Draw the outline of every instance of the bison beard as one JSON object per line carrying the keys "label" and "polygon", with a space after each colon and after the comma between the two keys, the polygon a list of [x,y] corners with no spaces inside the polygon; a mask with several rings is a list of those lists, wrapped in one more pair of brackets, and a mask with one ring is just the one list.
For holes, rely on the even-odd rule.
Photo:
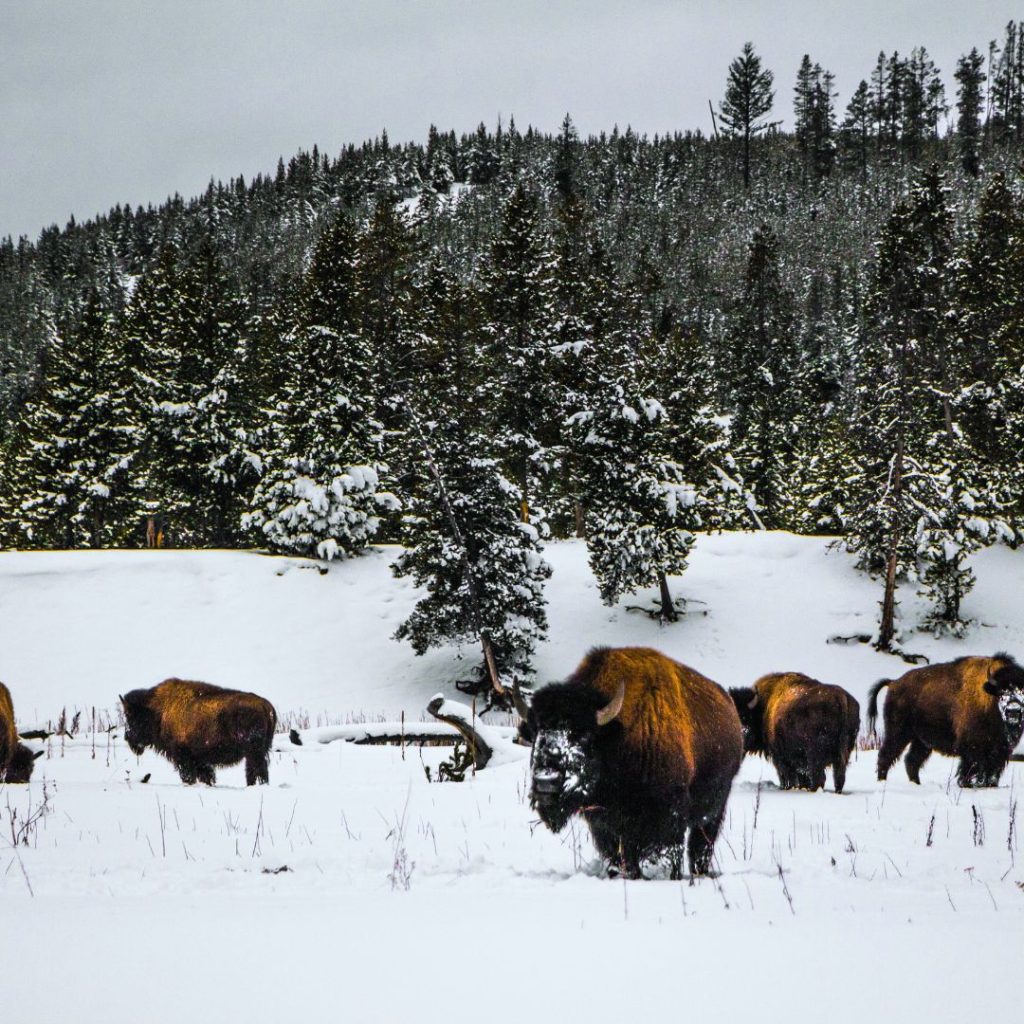
{"label": "bison beard", "polygon": [[566,682],[545,687],[535,694],[526,730],[533,738],[531,804],[551,831],[560,832],[573,814],[583,814],[599,854],[629,877],[639,878],[642,862],[668,856],[673,879],[681,876],[682,850],[685,842],[692,875],[708,874],[731,783],[743,756],[740,724],[731,700],[717,684],[654,650],[644,648],[596,649],[590,653]]}
{"label": "bison beard", "polygon": [[761,677],[752,688],[738,688],[729,690],[743,725],[745,752],[763,755],[775,765],[782,789],[800,788],[814,791],[824,787],[826,768],[831,766],[835,791],[840,794],[844,788],[846,768],[860,730],[859,703],[841,687],[825,684],[799,673],[773,673]]}
{"label": "bison beard", "polygon": [[234,764],[244,759],[247,785],[269,782],[269,754],[276,725],[276,712],[269,702],[254,694],[230,690],[199,682],[169,679],[152,688],[132,691],[121,698],[126,720],[125,740],[137,756],[150,746],[164,754],[174,765],[184,783],[191,784],[197,781],[210,785],[215,784],[215,767]]}
{"label": "bison beard", "polygon": [[35,759],[41,756],[41,751],[35,754],[18,739],[11,695],[7,687],[0,682],[0,782],[15,784],[28,783],[31,777]]}
{"label": "bison beard", "polygon": [[996,786],[1024,729],[1024,670],[1006,653],[991,657],[965,657],[952,662],[911,670],[896,680],[882,680],[869,690],[868,723],[874,729],[879,691],[889,686],[884,708],[884,738],[879,751],[877,770],[879,780],[885,780],[892,765],[909,745],[904,763],[910,781],[920,783],[920,769],[933,751],[959,758],[957,781],[963,787]]}

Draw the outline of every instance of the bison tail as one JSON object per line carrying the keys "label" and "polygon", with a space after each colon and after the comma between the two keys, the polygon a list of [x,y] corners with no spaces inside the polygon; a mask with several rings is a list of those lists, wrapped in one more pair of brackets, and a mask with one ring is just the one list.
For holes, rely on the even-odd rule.
{"label": "bison tail", "polygon": [[867,723],[869,735],[876,735],[877,709],[878,695],[883,688],[890,685],[893,681],[889,679],[882,679],[869,690],[869,697],[867,709]]}

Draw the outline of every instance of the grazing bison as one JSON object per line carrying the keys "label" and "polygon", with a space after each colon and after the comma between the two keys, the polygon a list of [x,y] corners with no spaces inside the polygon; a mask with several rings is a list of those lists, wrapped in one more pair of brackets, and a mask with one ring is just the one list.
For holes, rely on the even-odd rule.
{"label": "grazing bison", "polygon": [[799,673],[772,673],[762,677],[751,687],[729,689],[742,723],[745,752],[764,755],[777,768],[781,788],[819,789],[825,786],[825,767],[832,766],[835,792],[842,793],[847,765],[860,728],[859,703],[841,687],[825,684]]}
{"label": "grazing bison", "polygon": [[641,862],[668,853],[673,877],[681,877],[682,846],[688,829],[688,862],[693,875],[709,874],[714,843],[720,828],[730,787],[743,755],[741,728],[733,703],[723,689],[699,673],[649,648],[593,649],[565,682],[549,685],[535,692],[525,733],[533,739],[531,804],[553,832],[559,832],[575,812],[584,815],[599,853],[629,877],[641,878]]}
{"label": "grazing bison", "polygon": [[869,691],[868,720],[872,732],[877,718],[877,698],[882,688],[890,687],[884,706],[884,736],[877,762],[878,780],[885,780],[889,770],[909,743],[905,764],[909,780],[920,784],[920,769],[933,750],[960,758],[956,777],[962,787],[995,786],[1024,730],[1024,670],[1007,654],[1000,653],[992,657],[964,657],[952,662],[912,669],[896,680],[881,680]]}
{"label": "grazing bison", "polygon": [[27,746],[19,741],[15,723],[12,700],[9,689],[0,682],[0,782],[15,783],[28,783],[34,767],[34,760],[41,755],[42,751],[34,754]]}
{"label": "grazing bison", "polygon": [[255,694],[226,689],[209,684],[171,678],[150,689],[134,690],[120,697],[126,718],[125,740],[137,756],[149,745],[164,754],[175,766],[183,782],[189,784],[199,781],[212,786],[215,782],[215,766],[232,765],[245,758],[247,785],[269,782],[268,756],[277,722],[276,712],[269,702]]}

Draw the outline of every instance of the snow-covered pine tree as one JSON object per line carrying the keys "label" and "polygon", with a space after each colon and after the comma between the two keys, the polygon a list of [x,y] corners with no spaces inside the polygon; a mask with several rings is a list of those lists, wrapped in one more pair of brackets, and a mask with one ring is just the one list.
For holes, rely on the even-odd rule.
{"label": "snow-covered pine tree", "polygon": [[884,575],[885,585],[877,647],[890,650],[895,635],[896,583],[899,577],[925,578],[927,593],[940,603],[931,620],[954,630],[959,628],[959,602],[972,583],[964,559],[977,544],[998,534],[984,511],[975,454],[962,441],[957,419],[957,362],[949,328],[951,222],[941,178],[934,168],[912,187],[908,199],[896,205],[878,245],[873,286],[867,309],[867,350],[859,366],[858,415],[855,432],[859,474],[846,544],[858,554],[861,567]]}
{"label": "snow-covered pine tree", "polygon": [[1004,174],[998,172],[989,179],[979,199],[975,216],[955,260],[955,319],[953,324],[965,386],[958,398],[965,430],[971,441],[984,458],[998,466],[1005,463],[1019,465],[1019,451],[1005,431],[1017,408],[1024,404],[1013,382],[1018,378],[1024,359],[1024,219],[1018,210],[1019,197],[1015,196]]}
{"label": "snow-covered pine tree", "polygon": [[605,604],[613,604],[623,595],[651,585],[659,587],[661,619],[674,622],[678,616],[667,577],[683,573],[699,517],[692,511],[698,500],[697,487],[684,478],[682,468],[669,456],[665,406],[652,394],[652,376],[639,356],[640,340],[635,331],[637,303],[624,296],[607,261],[598,262],[592,285],[600,291],[590,306],[591,334],[580,354],[580,376],[583,383],[573,394],[580,406],[567,420],[567,440],[577,480],[590,566]]}
{"label": "snow-covered pine tree", "polygon": [[127,370],[116,342],[111,315],[102,305],[98,291],[92,290],[76,324],[70,324],[66,335],[52,334],[42,388],[25,407],[12,462],[12,492],[18,501],[14,512],[21,544],[46,547],[103,547],[125,542],[136,525],[135,506],[127,484],[138,441],[138,424],[134,421],[127,391]]}
{"label": "snow-covered pine tree", "polygon": [[856,304],[856,279],[850,294],[842,267],[835,267],[828,278],[818,272],[811,276],[804,305],[797,375],[794,383],[801,412],[793,456],[793,468],[783,520],[799,533],[843,533],[850,480],[855,474],[848,424],[851,369],[861,348],[858,328],[853,311]]}
{"label": "snow-covered pine tree", "polygon": [[248,387],[238,355],[246,319],[246,306],[228,279],[223,257],[217,250],[215,224],[206,223],[194,253],[183,256],[174,238],[165,243],[155,267],[139,281],[129,307],[124,336],[135,371],[135,398],[145,429],[144,453],[135,482],[149,516],[161,519],[177,543],[224,546],[239,542],[238,520],[255,479],[250,460],[239,454],[247,448],[244,436],[251,422],[251,402],[245,397]]}
{"label": "snow-covered pine tree", "polygon": [[782,281],[778,237],[767,224],[755,230],[749,246],[743,291],[737,298],[731,319],[729,380],[735,414],[732,427],[733,449],[749,488],[754,492],[764,526],[771,529],[784,525],[784,510],[793,504],[789,491],[793,465],[793,452],[800,429],[800,402],[796,386],[799,366],[799,325],[794,298]]}
{"label": "snow-covered pine tree", "polygon": [[436,264],[421,293],[427,301],[415,357],[419,386],[406,392],[401,407],[404,418],[403,440],[417,479],[409,485],[402,533],[407,549],[392,567],[397,577],[410,577],[427,592],[395,635],[410,642],[418,654],[442,644],[479,644],[482,657],[477,680],[468,687],[494,691],[498,700],[509,673],[528,674],[534,645],[546,632],[543,586],[551,571],[540,554],[541,524],[522,521],[523,494],[506,476],[494,454],[489,429],[476,412],[483,406],[479,379],[473,371],[476,312],[473,298],[454,276]]}
{"label": "snow-covered pine tree", "polygon": [[371,358],[356,319],[356,238],[349,216],[342,211],[317,241],[298,303],[298,321],[286,339],[288,370],[282,390],[273,403],[263,472],[242,527],[256,530],[273,550],[327,559],[356,555],[369,543],[378,528],[380,512],[395,506],[394,498],[381,489],[383,430],[373,415]]}
{"label": "snow-covered pine tree", "polygon": [[740,466],[732,452],[732,417],[723,413],[715,400],[714,361],[709,345],[696,333],[688,332],[666,340],[652,361],[657,380],[664,391],[665,420],[661,427],[665,453],[677,469],[677,476],[692,484],[695,501],[677,509],[677,526],[686,532],[763,528],[755,495],[746,485]]}
{"label": "snow-covered pine tree", "polygon": [[937,634],[950,633],[961,637],[967,622],[962,618],[961,603],[973,587],[975,578],[965,559],[979,548],[1001,539],[1012,539],[1012,530],[999,507],[999,495],[993,491],[993,475],[970,445],[954,420],[950,431],[941,430],[931,438],[926,453],[927,462],[918,470],[909,492],[918,517],[915,535],[917,556],[921,566],[922,591],[933,606],[924,623]]}
{"label": "snow-covered pine tree", "polygon": [[558,402],[552,379],[551,350],[556,338],[553,257],[539,223],[538,199],[521,184],[515,187],[504,209],[502,225],[492,247],[490,260],[483,272],[482,297],[485,313],[483,354],[485,370],[480,399],[489,420],[493,452],[497,455],[504,471],[523,495],[523,522],[531,521],[536,515],[533,505],[540,488],[540,478],[547,469],[548,448],[557,435]]}

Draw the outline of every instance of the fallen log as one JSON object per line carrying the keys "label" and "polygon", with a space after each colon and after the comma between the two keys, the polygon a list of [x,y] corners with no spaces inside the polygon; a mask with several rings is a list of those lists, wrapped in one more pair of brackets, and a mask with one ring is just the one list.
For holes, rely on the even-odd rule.
{"label": "fallen log", "polygon": [[438,720],[455,728],[465,739],[472,755],[475,769],[480,770],[485,767],[493,755],[493,750],[476,728],[475,717],[470,709],[460,703],[446,700],[442,695],[437,695],[427,704],[427,711]]}

